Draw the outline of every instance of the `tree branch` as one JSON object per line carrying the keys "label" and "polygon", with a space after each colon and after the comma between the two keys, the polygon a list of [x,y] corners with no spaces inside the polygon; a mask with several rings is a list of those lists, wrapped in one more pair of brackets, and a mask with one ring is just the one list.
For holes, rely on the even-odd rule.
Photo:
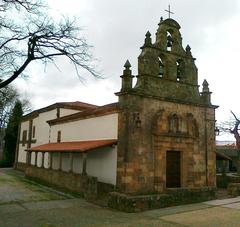
{"label": "tree branch", "polygon": [[[85,40],[85,39],[79,36],[80,27],[76,26],[76,21],[71,21],[67,18],[66,18],[58,23],[53,22],[53,20],[45,16],[46,17],[34,18],[36,19],[31,18],[29,24],[24,24],[17,26],[13,23],[7,21],[0,22],[8,27],[5,32],[1,33],[0,40],[0,55],[1,73],[0,78],[5,80],[0,82],[0,89],[6,86],[16,79],[29,65],[33,61],[41,61],[45,64],[51,63],[55,64],[55,59],[60,56],[66,57],[74,66],[76,73],[80,78],[79,69],[81,68],[86,70],[95,77],[100,77],[92,64],[93,60],[91,53],[89,51],[91,47]],[[8,4],[14,4],[29,10],[41,1],[35,0],[0,0],[0,8]]]}

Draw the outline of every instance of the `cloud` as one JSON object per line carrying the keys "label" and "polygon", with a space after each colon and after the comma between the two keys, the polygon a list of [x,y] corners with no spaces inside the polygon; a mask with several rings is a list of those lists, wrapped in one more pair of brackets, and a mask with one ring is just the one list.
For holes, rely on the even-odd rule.
{"label": "cloud", "polygon": [[[75,73],[73,68],[63,60],[60,61],[61,73],[53,67],[48,67],[46,72],[42,69],[42,65],[34,66],[31,70],[31,78],[26,82],[19,80],[18,84],[23,92],[28,92],[32,98],[33,105],[37,107],[47,105],[57,101],[73,101],[78,100],[98,104],[104,104],[118,100],[113,93],[119,91],[121,83],[120,76],[122,73],[124,62],[129,59],[132,65],[133,74],[137,75],[137,58],[140,53],[140,48],[144,42],[145,34],[149,29],[154,40],[159,21],[162,15],[165,19],[168,15],[164,10],[168,7],[169,1],[150,0],[124,0],[118,1],[100,0],[67,0],[58,0],[57,5],[55,0],[47,0],[52,8],[52,14],[56,16],[62,14],[74,15],[78,17],[80,25],[84,28],[83,35],[87,38],[88,42],[94,46],[93,51],[95,57],[98,58],[98,68],[106,79],[102,80],[96,80],[90,79],[89,75],[82,71],[84,77],[88,78],[85,85],[80,82]],[[199,85],[206,78],[212,91],[213,104],[221,105],[217,112],[217,119],[220,120],[228,117],[230,108],[240,115],[240,107],[237,106],[238,100],[237,93],[240,81],[239,78],[239,57],[240,45],[238,41],[240,37],[239,26],[240,19],[239,14],[240,2],[237,0],[223,0],[220,2],[217,0],[204,1],[200,0],[172,0],[170,3],[174,13],[173,18],[177,20],[181,26],[181,31],[183,39],[183,45],[191,44],[193,56],[197,57],[196,64],[199,70]]]}

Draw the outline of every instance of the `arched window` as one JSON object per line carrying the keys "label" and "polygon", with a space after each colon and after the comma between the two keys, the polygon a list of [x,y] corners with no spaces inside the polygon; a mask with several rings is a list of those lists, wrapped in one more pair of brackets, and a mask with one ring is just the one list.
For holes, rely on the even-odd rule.
{"label": "arched window", "polygon": [[173,38],[170,32],[168,30],[167,32],[167,51],[171,51],[172,50],[173,42]]}
{"label": "arched window", "polygon": [[159,68],[158,77],[163,78],[164,72],[164,66],[162,61],[160,57],[158,57],[158,62]]}

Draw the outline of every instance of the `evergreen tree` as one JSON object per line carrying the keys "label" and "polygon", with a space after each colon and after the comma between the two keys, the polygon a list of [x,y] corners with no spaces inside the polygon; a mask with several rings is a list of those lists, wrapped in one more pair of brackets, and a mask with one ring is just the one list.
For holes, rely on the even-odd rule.
{"label": "evergreen tree", "polygon": [[20,124],[22,115],[23,115],[22,105],[21,101],[17,100],[11,113],[9,119],[6,130],[5,139],[5,146],[3,156],[3,160],[0,164],[3,167],[8,167],[13,166],[15,155],[17,141],[18,133],[18,128]]}

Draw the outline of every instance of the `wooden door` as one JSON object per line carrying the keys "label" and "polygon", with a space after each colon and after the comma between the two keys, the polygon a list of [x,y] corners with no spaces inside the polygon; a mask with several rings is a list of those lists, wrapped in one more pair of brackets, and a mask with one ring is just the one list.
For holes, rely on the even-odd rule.
{"label": "wooden door", "polygon": [[181,187],[181,152],[177,151],[167,151],[166,160],[166,187],[169,188],[174,188]]}

